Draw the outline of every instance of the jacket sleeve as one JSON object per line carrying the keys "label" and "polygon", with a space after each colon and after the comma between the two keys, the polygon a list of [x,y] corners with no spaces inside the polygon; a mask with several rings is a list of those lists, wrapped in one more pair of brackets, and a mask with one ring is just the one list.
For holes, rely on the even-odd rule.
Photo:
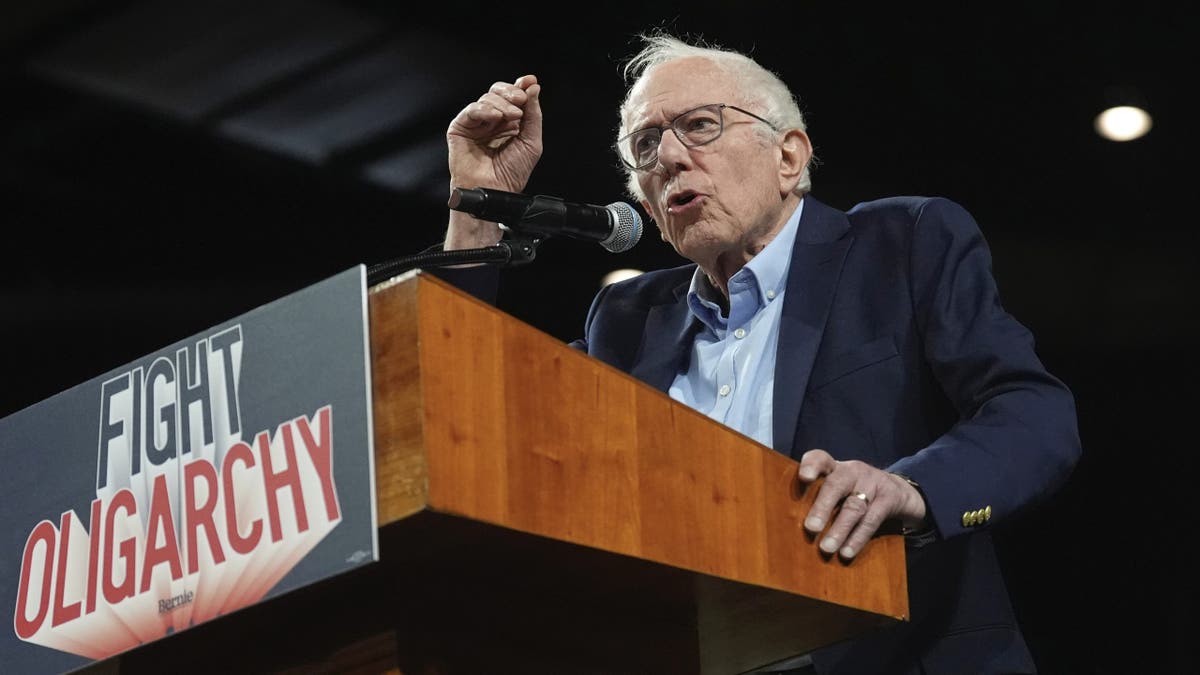
{"label": "jacket sleeve", "polygon": [[893,464],[889,469],[919,482],[940,536],[949,537],[991,525],[1047,497],[1067,479],[1081,454],[1074,399],[1066,385],[1047,371],[1037,355],[1032,333],[1002,308],[992,271],[990,251],[976,222],[965,209],[951,201],[936,198],[922,203],[912,225],[909,261],[910,296],[924,355],[937,381],[958,411],[959,421],[927,447]]}
{"label": "jacket sleeve", "polygon": [[465,292],[488,304],[495,305],[497,300],[499,283],[499,267],[495,265],[479,265],[470,267],[441,267],[431,268],[425,271],[447,282]]}
{"label": "jacket sleeve", "polygon": [[[494,265],[455,268],[430,268],[428,272],[480,300],[494,306],[497,302],[499,282],[499,267]],[[586,324],[589,333],[595,315],[605,293],[601,292],[594,300]],[[569,346],[587,353],[587,338],[579,338],[569,343]]]}

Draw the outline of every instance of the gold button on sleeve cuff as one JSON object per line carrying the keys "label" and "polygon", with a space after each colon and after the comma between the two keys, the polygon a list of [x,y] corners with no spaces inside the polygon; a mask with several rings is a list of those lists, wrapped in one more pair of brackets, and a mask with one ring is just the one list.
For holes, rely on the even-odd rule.
{"label": "gold button on sleeve cuff", "polygon": [[965,527],[972,527],[980,525],[990,520],[992,513],[991,505],[989,505],[981,509],[964,512],[962,516],[962,525]]}

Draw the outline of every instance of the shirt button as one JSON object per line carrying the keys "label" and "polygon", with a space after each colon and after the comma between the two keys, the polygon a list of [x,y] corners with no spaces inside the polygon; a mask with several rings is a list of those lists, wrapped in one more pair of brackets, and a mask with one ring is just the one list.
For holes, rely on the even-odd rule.
{"label": "shirt button", "polygon": [[719,395],[723,397],[728,395],[731,391],[731,387],[727,384],[721,386],[719,390]]}
{"label": "shirt button", "polygon": [[766,293],[767,298],[770,299],[774,299],[777,293],[773,290],[768,290]]}
{"label": "shirt button", "polygon": [[746,334],[746,330],[743,328],[739,328],[734,331],[734,336],[739,339],[744,338]]}

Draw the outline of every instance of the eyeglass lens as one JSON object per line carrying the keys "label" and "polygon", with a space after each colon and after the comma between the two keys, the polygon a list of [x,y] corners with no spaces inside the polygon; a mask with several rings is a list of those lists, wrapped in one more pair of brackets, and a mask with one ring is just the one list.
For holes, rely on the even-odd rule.
{"label": "eyeglass lens", "polygon": [[[685,112],[671,121],[670,127],[685,146],[694,147],[713,141],[721,135],[723,127],[722,110],[724,106],[720,104],[713,104]],[[659,127],[653,127],[640,130],[629,135],[621,147],[623,158],[628,164],[636,168],[643,168],[657,161],[659,148],[661,144],[663,129]]]}

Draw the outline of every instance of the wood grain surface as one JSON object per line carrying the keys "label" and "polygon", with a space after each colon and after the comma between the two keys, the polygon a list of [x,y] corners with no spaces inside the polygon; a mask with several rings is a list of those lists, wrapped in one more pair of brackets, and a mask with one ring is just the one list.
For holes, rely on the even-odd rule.
{"label": "wood grain surface", "polygon": [[[850,564],[822,553],[800,525],[816,491],[798,482],[795,462],[715,422],[650,387],[477,300],[429,275],[415,275],[374,289],[370,298],[381,524],[415,511],[418,507],[693,572],[701,579],[737,582],[697,584],[698,624],[712,655],[731,632],[727,613],[746,607],[772,607],[770,625],[803,629],[811,638],[796,640],[801,647],[834,639],[841,632],[908,618],[903,539],[898,535],[879,535]],[[800,597],[773,603],[762,588]],[[423,485],[421,498],[397,486]],[[833,607],[861,611],[874,616],[835,611]],[[793,619],[779,621],[791,606]]]}

